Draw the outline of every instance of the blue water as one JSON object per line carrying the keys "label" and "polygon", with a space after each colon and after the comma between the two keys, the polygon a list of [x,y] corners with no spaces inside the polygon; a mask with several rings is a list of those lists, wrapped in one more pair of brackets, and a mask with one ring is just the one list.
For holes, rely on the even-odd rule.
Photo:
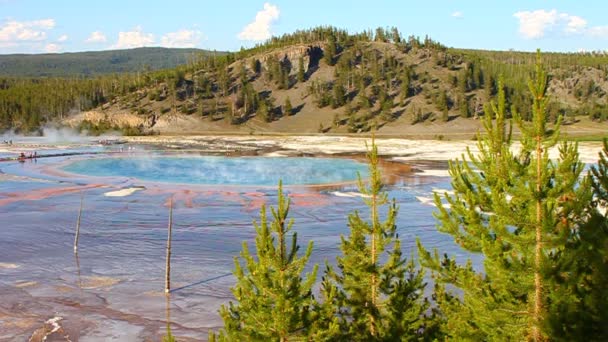
{"label": "blue water", "polygon": [[242,185],[275,186],[281,178],[284,185],[305,185],[347,182],[356,180],[359,172],[364,179],[367,175],[367,165],[350,159],[327,158],[289,157],[231,157],[213,156],[163,157],[106,158],[81,160],[65,166],[63,170],[74,173],[92,176],[111,176],[130,177],[148,181],[174,183],[220,185]]}

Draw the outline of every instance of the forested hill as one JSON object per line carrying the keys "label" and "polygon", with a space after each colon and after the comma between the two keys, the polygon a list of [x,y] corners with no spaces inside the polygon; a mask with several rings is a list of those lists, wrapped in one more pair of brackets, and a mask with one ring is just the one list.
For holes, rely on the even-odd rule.
{"label": "forested hill", "polygon": [[[253,48],[232,53],[200,56],[176,68],[132,74],[99,76],[86,79],[34,79],[0,78],[0,127],[28,131],[50,122],[59,122],[95,132],[107,129],[125,128],[128,134],[157,132],[164,133],[226,132],[353,133],[375,130],[382,134],[406,134],[410,132],[475,131],[488,103],[496,98],[498,87],[504,87],[509,117],[516,110],[525,120],[530,118],[531,99],[527,84],[533,72],[536,59],[535,53],[485,51],[448,48],[430,38],[406,37],[395,29],[380,29],[354,34],[332,27],[319,27],[273,38]],[[591,127],[608,120],[608,56],[603,54],[543,53],[542,60],[549,74],[549,119],[554,121],[562,115],[568,124],[583,120]]]}
{"label": "forested hill", "polygon": [[[50,54],[20,54],[0,55],[0,76],[23,77],[87,77],[104,74],[117,73],[140,72],[146,70],[154,70],[171,68],[185,64],[199,54],[210,55],[215,52],[199,49],[166,48],[154,47],[142,47],[133,49]],[[216,52],[219,56],[226,53]]]}

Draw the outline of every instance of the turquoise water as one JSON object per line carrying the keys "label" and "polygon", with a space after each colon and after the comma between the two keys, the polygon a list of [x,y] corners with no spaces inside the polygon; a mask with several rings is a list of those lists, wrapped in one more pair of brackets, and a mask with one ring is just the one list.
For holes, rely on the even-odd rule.
{"label": "turquoise water", "polygon": [[165,157],[106,158],[81,160],[64,166],[63,171],[91,176],[111,176],[130,177],[147,181],[174,183],[218,185],[241,185],[276,186],[280,178],[284,185],[305,185],[347,182],[356,180],[359,172],[364,179],[367,175],[367,165],[350,159],[330,158],[284,157],[237,157],[207,156]]}

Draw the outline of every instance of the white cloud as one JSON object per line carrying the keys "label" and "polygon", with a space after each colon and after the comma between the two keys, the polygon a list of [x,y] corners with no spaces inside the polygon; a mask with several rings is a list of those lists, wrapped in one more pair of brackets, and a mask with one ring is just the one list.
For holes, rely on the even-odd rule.
{"label": "white cloud", "polygon": [[202,32],[198,30],[189,30],[183,29],[175,32],[171,32],[166,34],[161,37],[161,46],[167,47],[178,48],[191,48],[199,46],[200,42],[205,38]]}
{"label": "white cloud", "polygon": [[238,39],[243,40],[258,41],[265,40],[271,37],[270,27],[279,18],[280,12],[278,7],[269,3],[265,3],[262,10],[257,12],[255,20],[247,25],[238,35]]}
{"label": "white cloud", "polygon": [[154,35],[143,32],[141,27],[137,26],[131,31],[123,32],[119,32],[118,37],[118,41],[110,48],[117,49],[124,49],[141,47],[145,46],[149,46],[153,44],[155,40]]}
{"label": "white cloud", "polygon": [[608,26],[598,26],[588,27],[588,22],[582,17],[565,13],[561,13],[554,9],[549,11],[540,9],[542,10],[516,12],[514,16],[519,19],[519,32],[524,38],[531,39],[536,39],[543,38],[546,33],[553,32],[568,34],[583,34],[581,35],[608,37]]}
{"label": "white cloud", "polygon": [[464,15],[465,14],[461,11],[455,11],[450,15],[453,17],[458,18],[462,18]]}
{"label": "white cloud", "polygon": [[525,38],[532,39],[536,39],[541,38],[545,35],[545,31],[550,29],[555,26],[559,17],[557,11],[554,9],[550,11],[541,10],[531,11],[523,11],[517,12],[513,15],[519,19],[519,31]]}
{"label": "white cloud", "polygon": [[61,46],[57,44],[50,43],[45,45],[45,51],[48,53],[57,53],[61,51]]}
{"label": "white cloud", "polygon": [[107,40],[107,38],[103,32],[99,31],[93,31],[85,41],[87,43],[99,43],[106,42]]}
{"label": "white cloud", "polygon": [[64,42],[68,40],[68,35],[64,34],[65,35],[61,35],[57,40],[59,42]]}
{"label": "white cloud", "polygon": [[596,26],[589,28],[587,31],[590,36],[595,37],[599,37],[604,38],[608,37],[608,26]]}
{"label": "white cloud", "polygon": [[0,26],[0,44],[5,45],[14,45],[18,42],[29,42],[42,41],[47,38],[47,31],[48,31],[55,27],[55,19],[40,19],[42,20],[26,21],[21,22],[13,20],[9,20]]}
{"label": "white cloud", "polygon": [[583,33],[587,26],[587,21],[584,19],[578,16],[569,15],[564,13],[563,12],[560,16],[560,17],[566,24],[564,31],[568,33]]}

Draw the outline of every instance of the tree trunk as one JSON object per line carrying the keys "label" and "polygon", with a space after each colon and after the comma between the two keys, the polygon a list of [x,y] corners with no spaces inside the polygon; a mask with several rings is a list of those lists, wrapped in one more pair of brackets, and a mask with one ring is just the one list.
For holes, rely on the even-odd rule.
{"label": "tree trunk", "polygon": [[[374,192],[372,199],[372,223],[371,246],[371,258],[372,264],[371,287],[371,302],[372,308],[376,306],[377,289],[376,280],[376,241],[377,228],[378,228],[376,223],[377,219],[377,196]],[[376,336],[375,325],[375,320],[373,314],[370,318],[370,332],[372,336]]]}
{"label": "tree trunk", "polygon": [[81,198],[79,212],[77,220],[75,237],[73,249],[74,249],[74,253],[77,254],[78,252],[79,232],[80,231],[81,219],[83,208],[83,198],[84,196],[81,192]]}
{"label": "tree trunk", "polygon": [[542,245],[542,201],[539,195],[541,190],[542,172],[541,166],[542,154],[541,135],[537,136],[537,146],[536,150],[537,158],[537,179],[536,190],[537,194],[536,207],[535,245],[534,286],[535,287],[532,337],[534,341],[542,341],[542,335],[540,329],[542,310],[542,281],[540,271],[541,271]]}
{"label": "tree trunk", "polygon": [[165,287],[165,292],[167,295],[170,291],[170,282],[171,252],[172,231],[173,209],[173,196],[170,199],[170,210],[169,214],[168,233],[166,249],[166,264]]}

